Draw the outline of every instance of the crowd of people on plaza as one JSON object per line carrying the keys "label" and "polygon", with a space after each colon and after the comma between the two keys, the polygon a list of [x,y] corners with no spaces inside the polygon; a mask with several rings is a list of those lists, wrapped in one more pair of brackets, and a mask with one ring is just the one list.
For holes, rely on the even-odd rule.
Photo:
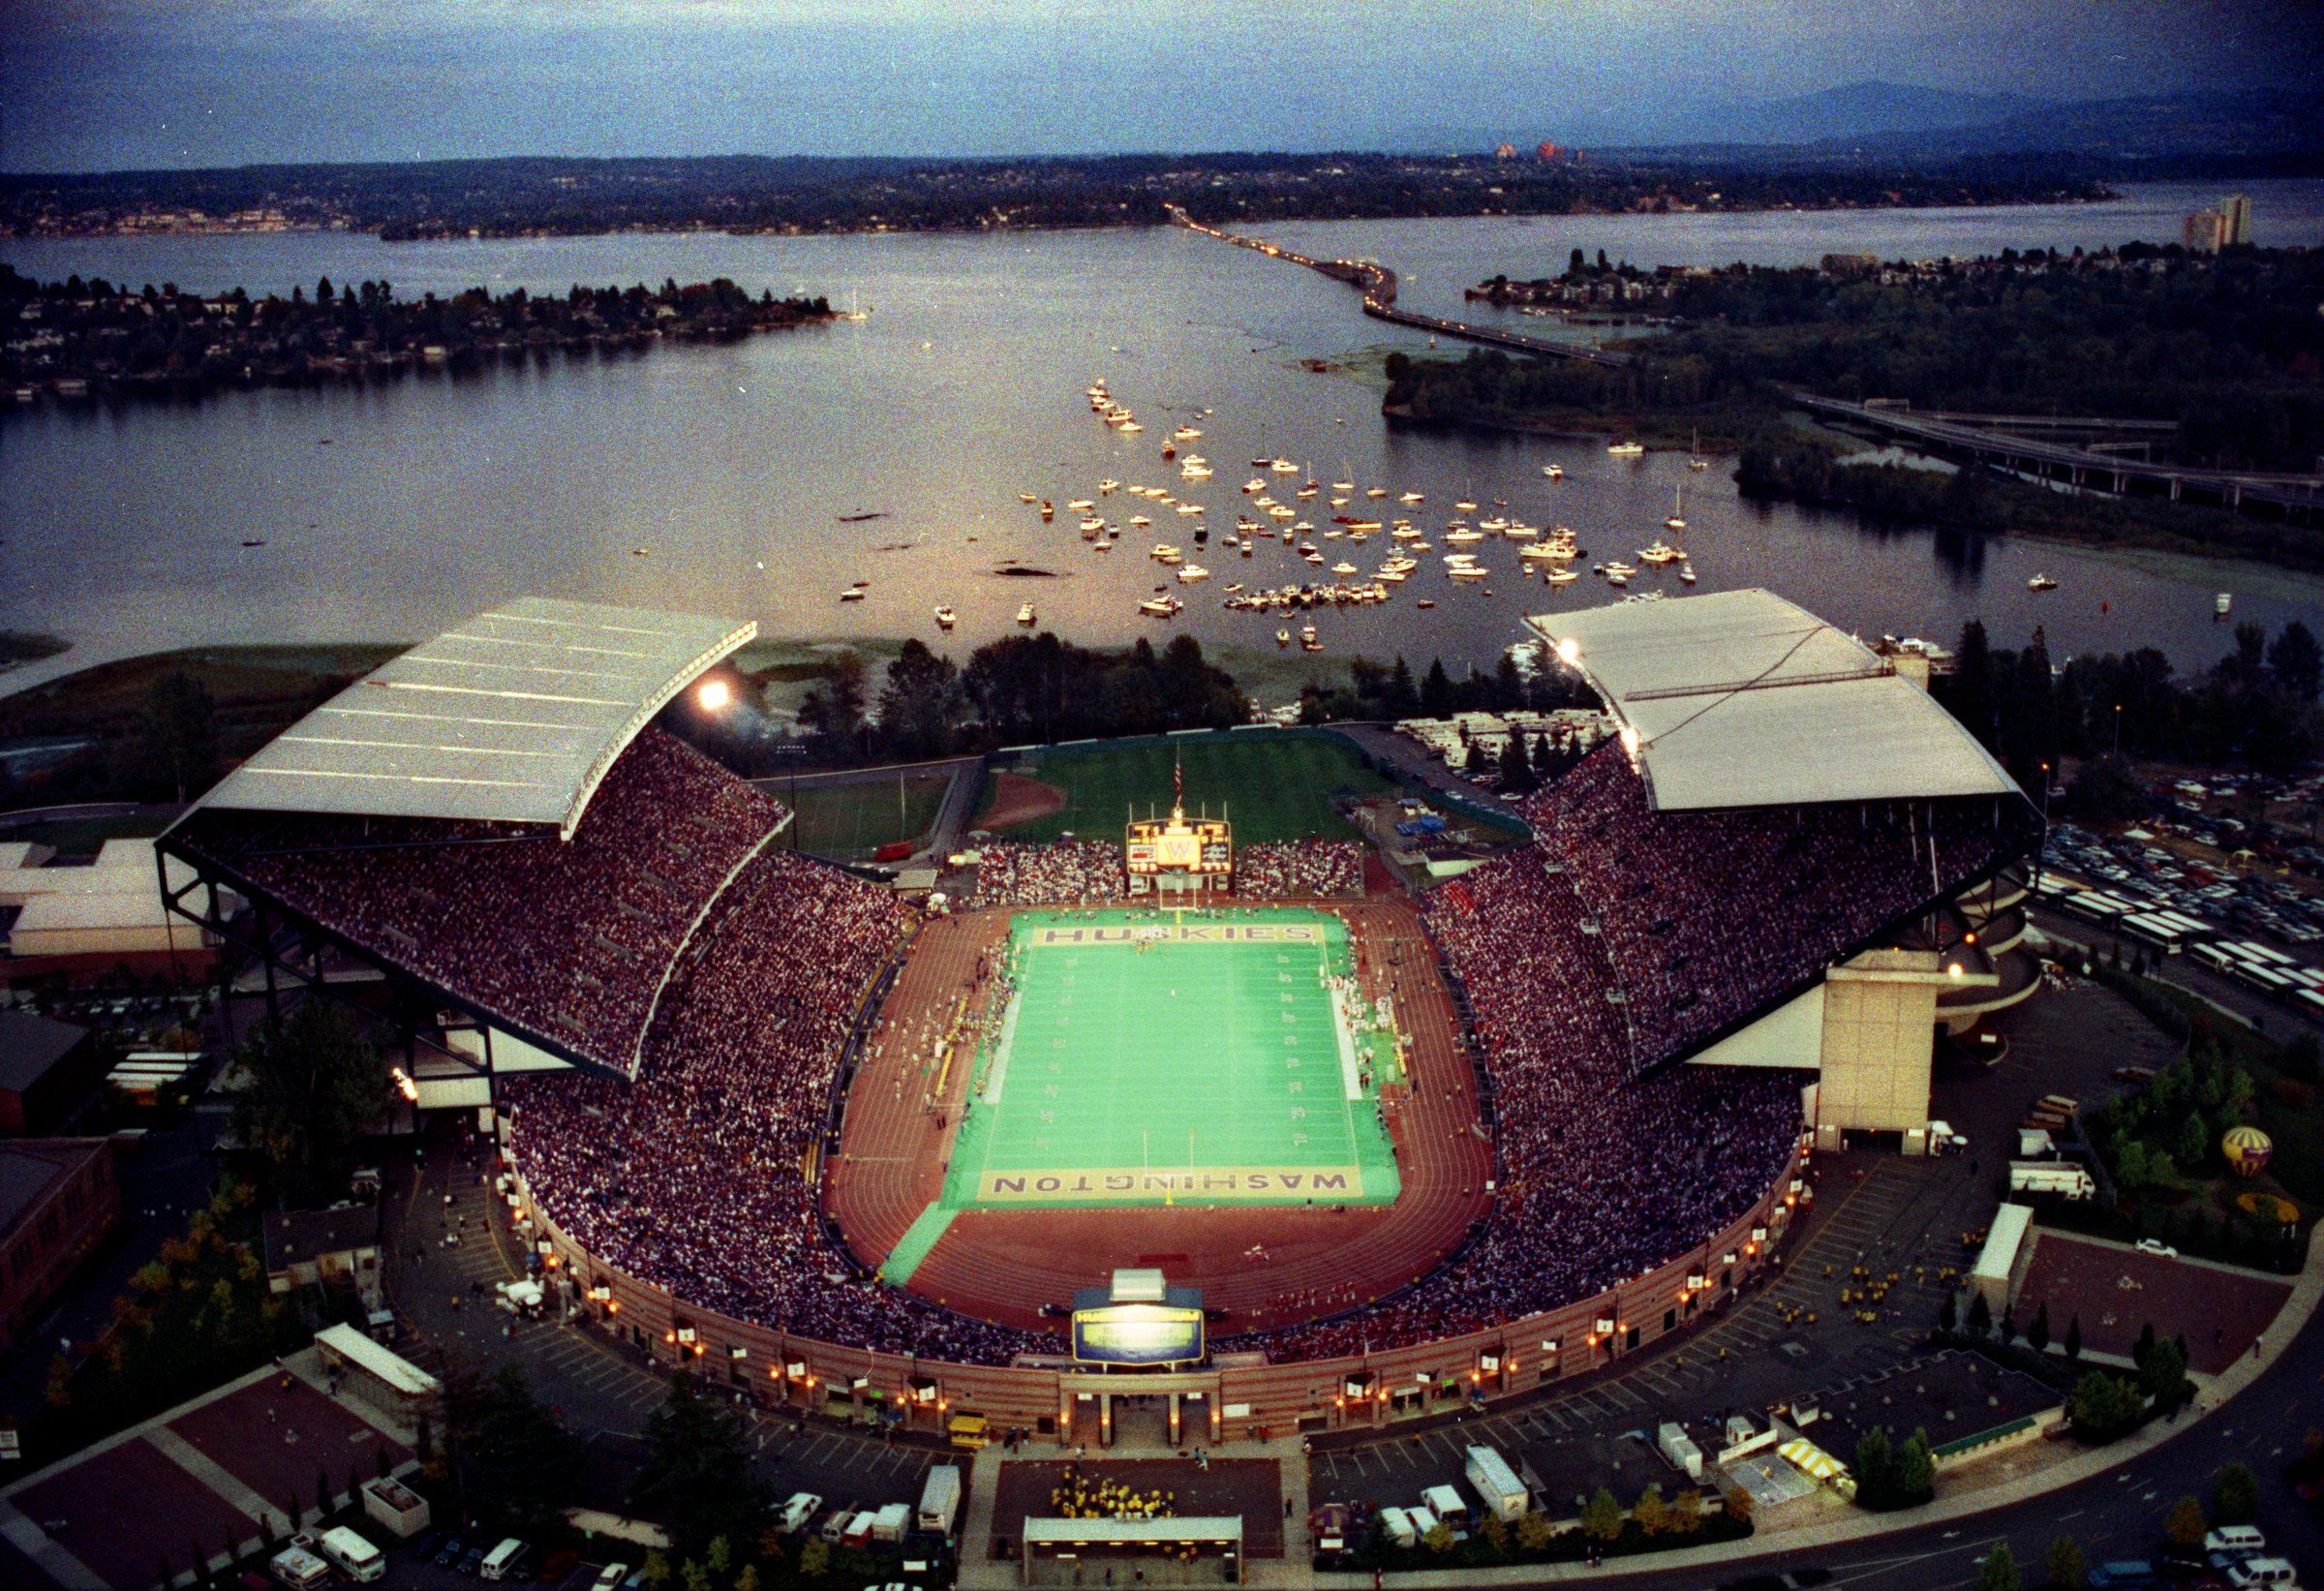
{"label": "crowd of people on plaza", "polygon": [[648,728],[608,770],[569,841],[549,828],[449,820],[205,811],[184,836],[331,933],[459,994],[520,1030],[542,1035],[617,1071],[631,1070],[657,992],[688,933],[724,881],[772,833],[786,813],[783,806],[666,733]]}
{"label": "crowd of people on plaza", "polygon": [[1245,900],[1309,899],[1353,897],[1362,894],[1365,846],[1355,841],[1296,840],[1285,841],[1257,841],[1238,846],[1235,854],[1235,895]]}

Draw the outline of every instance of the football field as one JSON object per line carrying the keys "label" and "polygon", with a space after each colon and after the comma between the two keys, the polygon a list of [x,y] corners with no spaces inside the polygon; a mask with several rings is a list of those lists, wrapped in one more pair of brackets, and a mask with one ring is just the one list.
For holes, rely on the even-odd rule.
{"label": "football field", "polygon": [[1013,921],[1008,957],[1014,988],[994,1041],[980,1061],[949,1168],[943,1204],[953,1209],[1053,1206],[1388,1204],[1400,1186],[1389,1137],[1379,1118],[1373,1048],[1391,1049],[1389,1037],[1352,1030],[1325,979],[1350,967],[1346,926],[1329,912],[1192,910],[1023,913]]}

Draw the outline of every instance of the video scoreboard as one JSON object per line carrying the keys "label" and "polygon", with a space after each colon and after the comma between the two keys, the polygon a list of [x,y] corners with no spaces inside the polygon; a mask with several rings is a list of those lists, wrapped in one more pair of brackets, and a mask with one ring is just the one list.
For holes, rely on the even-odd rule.
{"label": "video scoreboard", "polygon": [[1134,876],[1149,876],[1164,872],[1232,874],[1233,849],[1230,825],[1223,819],[1175,817],[1168,819],[1132,820],[1127,826],[1125,844],[1128,872]]}
{"label": "video scoreboard", "polygon": [[1110,1286],[1077,1290],[1072,1314],[1072,1357],[1079,1362],[1117,1366],[1166,1366],[1200,1362],[1207,1353],[1204,1308],[1200,1290],[1166,1285],[1158,1270],[1116,1270]]}

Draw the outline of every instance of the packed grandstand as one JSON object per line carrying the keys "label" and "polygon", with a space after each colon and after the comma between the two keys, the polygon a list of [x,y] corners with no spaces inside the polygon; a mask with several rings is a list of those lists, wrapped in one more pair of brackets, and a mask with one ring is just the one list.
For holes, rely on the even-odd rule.
{"label": "packed grandstand", "polygon": [[[584,1066],[501,1081],[512,1164],[555,1227],[601,1261],[695,1307],[809,1337],[968,1364],[1057,1348],[1056,1337],[976,1320],[866,1275],[824,1223],[817,1176],[852,1035],[884,973],[910,950],[919,913],[884,885],[771,842],[787,815],[779,803],[670,736],[649,727],[619,751],[568,839],[488,820],[202,808],[172,831],[166,847],[376,963]],[[1518,809],[1533,836],[1423,898],[1424,924],[1473,1013],[1501,1177],[1498,1200],[1482,1231],[1420,1283],[1353,1310],[1213,1345],[1300,1361],[1453,1333],[1584,1299],[1688,1253],[1767,1196],[1800,1141],[1802,1072],[1673,1064],[1812,984],[1830,965],[2022,855],[2035,842],[2034,815],[2020,794],[1661,811],[1626,747],[1609,741]],[[1118,844],[984,845],[975,905],[1101,903],[1124,893]],[[1244,848],[1238,891],[1258,900],[1361,893],[1364,851],[1349,841]]]}

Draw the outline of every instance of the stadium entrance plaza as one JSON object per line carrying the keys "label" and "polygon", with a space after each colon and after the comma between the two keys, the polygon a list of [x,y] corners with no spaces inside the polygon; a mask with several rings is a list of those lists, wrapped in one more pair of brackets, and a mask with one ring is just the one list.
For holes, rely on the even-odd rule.
{"label": "stadium entrance plaza", "polygon": [[[1941,1067],[1932,1109],[1972,1141],[1960,1156],[1910,1160],[1872,1147],[1814,1160],[1814,1205],[1762,1284],[1724,1316],[1605,1368],[1482,1410],[1391,1422],[1381,1428],[1228,1444],[1207,1456],[1270,1461],[1291,1515],[1282,1522],[1281,1558],[1251,1557],[1253,1581],[1282,1583],[1304,1564],[1306,1511],[1329,1500],[1411,1505],[1424,1486],[1460,1481],[1466,1445],[1487,1443],[1534,1470],[1551,1501],[1606,1484],[1626,1498],[1652,1481],[1672,1488],[1682,1479],[1652,1451],[1653,1430],[1666,1420],[1697,1424],[1804,1399],[1838,1410],[1852,1396],[1881,1398],[1880,1420],[1901,1435],[1921,1424],[1942,1429],[1942,1409],[1917,1401],[1914,1390],[1943,1387],[1919,1341],[1946,1291],[1937,1272],[1973,1258],[1963,1238],[1985,1227],[1996,1202],[1995,1180],[2025,1105],[2040,1092],[2066,1092],[2092,1103],[2118,1088],[2114,1068],[2169,1058],[2172,1043],[2111,993],[2078,983],[1992,1020],[2009,1041],[2008,1057],[1993,1068]],[[516,1273],[523,1260],[478,1178],[482,1152],[440,1131],[426,1160],[391,1204],[396,1306],[428,1343],[488,1364],[521,1363],[540,1394],[587,1437],[594,1465],[582,1487],[589,1499],[613,1504],[646,1418],[664,1395],[664,1377],[645,1354],[563,1320],[512,1321],[475,1292]],[[823,1420],[751,1409],[752,1443],[759,1468],[775,1486],[864,1503],[913,1499],[929,1466],[957,1458],[925,1435],[882,1437]],[[994,1560],[995,1491],[1022,1498],[1025,1483],[1001,1484],[1002,1466],[1058,1464],[1054,1445],[1021,1458],[994,1446],[974,1456],[963,1555],[963,1584],[1016,1583],[1013,1562]],[[1131,1460],[1198,1469],[1194,1447],[1169,1448],[1163,1422],[1124,1398],[1112,1448],[1086,1443],[1083,1459],[1093,1472]],[[1856,1264],[1901,1276],[1870,1323],[1837,1301],[1848,1271]],[[1999,1479],[2043,1456],[2023,1451],[1982,1463]],[[1795,1514],[1802,1524],[1829,1517],[1819,1505]],[[1761,1534],[1786,1523],[1778,1510]]]}

